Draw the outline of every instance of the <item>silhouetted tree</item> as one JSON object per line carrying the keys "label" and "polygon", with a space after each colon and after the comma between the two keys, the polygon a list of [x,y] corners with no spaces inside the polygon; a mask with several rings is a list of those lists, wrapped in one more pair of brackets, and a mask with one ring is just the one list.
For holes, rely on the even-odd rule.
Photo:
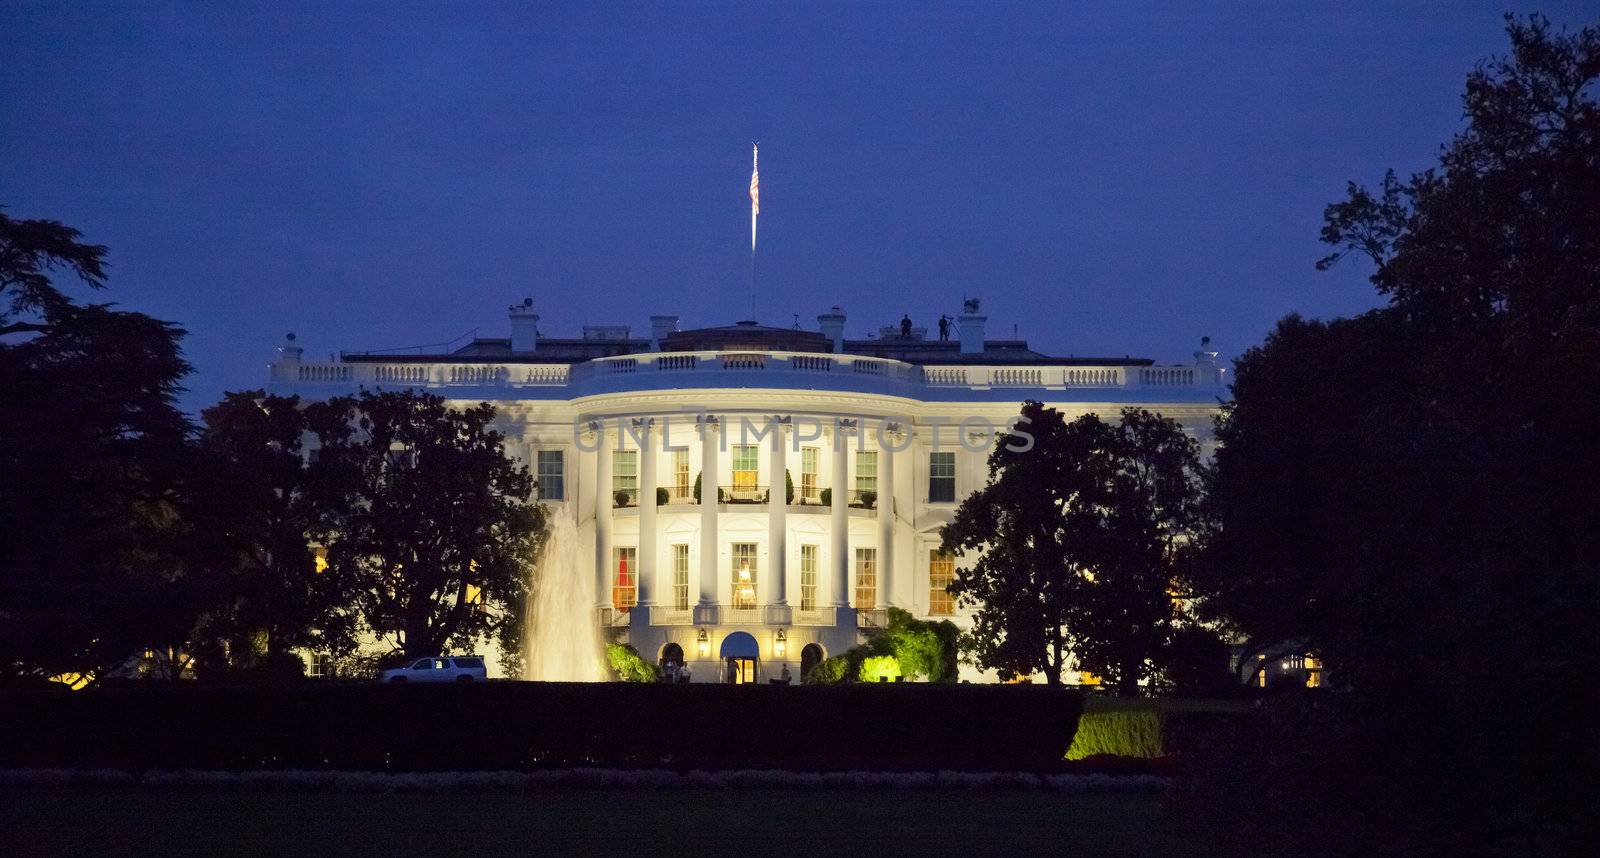
{"label": "silhouetted tree", "polygon": [[311,648],[340,656],[354,648],[354,617],[339,577],[320,570],[311,540],[326,515],[325,501],[341,497],[338,491],[324,491],[317,480],[321,472],[304,445],[315,429],[311,418],[327,411],[307,411],[297,397],[283,397],[256,391],[226,393],[222,401],[204,411],[194,477],[195,517],[201,535],[199,549],[227,576],[229,608],[213,629],[233,642],[234,662],[242,666],[252,655],[269,663],[282,660],[292,648]]}
{"label": "silhouetted tree", "polygon": [[958,571],[950,589],[962,604],[976,607],[968,644],[979,666],[996,669],[1003,678],[1042,672],[1052,685],[1071,661],[1128,689],[1160,670],[1180,613],[1176,595],[1181,557],[1194,534],[1198,491],[1198,446],[1176,422],[1140,409],[1125,409],[1118,424],[1107,424],[1091,413],[1067,423],[1058,411],[1028,401],[1020,414],[1032,446],[1013,435],[1003,436],[989,459],[989,484],[966,499],[941,534],[945,550],[977,555],[972,566]]}
{"label": "silhouetted tree", "polygon": [[488,403],[457,410],[432,394],[408,391],[368,393],[309,406],[310,418],[319,435],[318,478],[328,496],[319,528],[328,548],[329,573],[354,595],[354,608],[364,627],[409,656],[463,648],[484,635],[499,636],[502,647],[517,647],[528,590],[528,571],[546,536],[544,509],[531,501],[533,477],[504,452],[501,434],[489,428],[496,412]]}
{"label": "silhouetted tree", "polygon": [[[1600,406],[1600,388],[1590,381],[1600,360],[1600,28],[1564,34],[1535,17],[1507,20],[1513,53],[1484,63],[1468,79],[1464,103],[1468,126],[1441,151],[1439,166],[1402,182],[1390,173],[1376,191],[1352,185],[1347,199],[1328,207],[1323,238],[1338,249],[1322,267],[1354,252],[1376,266],[1371,280],[1391,303],[1359,318],[1322,323],[1291,317],[1239,361],[1233,399],[1222,420],[1211,506],[1216,527],[1198,583],[1214,611],[1257,642],[1296,639],[1320,656],[1347,696],[1271,720],[1183,792],[1192,819],[1250,804],[1254,813],[1228,813],[1224,835],[1306,853],[1538,851],[1591,828],[1596,801],[1596,734],[1589,661],[1600,648]],[[1504,679],[1513,686],[1502,694],[1485,688]]]}
{"label": "silhouetted tree", "polygon": [[55,270],[70,271],[94,287],[102,285],[104,247],[78,243],[78,232],[51,221],[16,221],[0,216],[0,357],[0,539],[0,670],[16,675],[103,674],[143,648],[190,637],[209,595],[183,554],[183,475],[187,469],[189,423],[173,402],[188,368],[178,347],[181,329],[141,314],[75,304],[49,279]]}

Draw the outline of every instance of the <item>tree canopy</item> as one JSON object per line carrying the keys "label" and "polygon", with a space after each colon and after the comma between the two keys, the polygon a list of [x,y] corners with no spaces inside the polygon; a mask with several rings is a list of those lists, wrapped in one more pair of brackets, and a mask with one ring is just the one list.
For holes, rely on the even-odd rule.
{"label": "tree canopy", "polygon": [[1063,670],[1074,664],[1128,689],[1160,672],[1181,617],[1178,582],[1182,559],[1195,533],[1199,484],[1198,444],[1175,422],[1141,409],[1125,409],[1118,424],[1109,424],[1090,413],[1069,422],[1059,412],[1032,401],[1024,404],[1019,422],[1033,441],[1027,445],[1019,435],[1003,436],[989,458],[989,484],[966,498],[942,533],[943,549],[976,558],[958,573],[949,589],[961,603],[976,608],[967,644],[977,664],[1007,678],[1043,673],[1050,684],[1059,684]]}
{"label": "tree canopy", "polygon": [[[1286,807],[1342,808],[1362,819],[1339,827],[1375,846],[1533,844],[1592,812],[1595,765],[1595,730],[1587,661],[1600,646],[1600,446],[1600,388],[1590,383],[1600,352],[1600,28],[1560,33],[1538,16],[1507,20],[1512,52],[1484,63],[1468,77],[1464,100],[1466,128],[1442,149],[1438,166],[1403,181],[1388,173],[1376,191],[1355,185],[1327,210],[1322,238],[1336,248],[1322,268],[1353,255],[1373,264],[1372,282],[1390,303],[1358,318],[1321,322],[1290,317],[1238,362],[1233,398],[1219,424],[1220,446],[1209,504],[1214,530],[1196,582],[1216,616],[1257,641],[1294,640],[1322,657],[1334,681],[1351,692],[1345,704],[1284,725],[1322,725],[1315,755],[1264,762],[1252,782],[1240,764],[1214,784],[1223,803],[1295,786]],[[1268,812],[1236,830],[1270,827],[1302,849],[1327,847],[1293,832],[1327,830],[1323,823]],[[1367,778],[1341,767],[1348,757],[1378,762]],[[1306,748],[1301,736],[1254,739],[1258,745]],[[1483,762],[1468,778],[1441,777],[1470,763]],[[1399,736],[1401,724],[1427,726]]]}

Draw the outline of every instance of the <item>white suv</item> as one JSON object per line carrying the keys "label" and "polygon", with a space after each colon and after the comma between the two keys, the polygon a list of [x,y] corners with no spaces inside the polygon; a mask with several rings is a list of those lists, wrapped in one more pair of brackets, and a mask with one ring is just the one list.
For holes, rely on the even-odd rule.
{"label": "white suv", "polygon": [[476,656],[438,656],[419,659],[407,666],[383,671],[379,678],[381,682],[394,683],[425,682],[450,682],[467,683],[486,680],[487,676],[483,658]]}

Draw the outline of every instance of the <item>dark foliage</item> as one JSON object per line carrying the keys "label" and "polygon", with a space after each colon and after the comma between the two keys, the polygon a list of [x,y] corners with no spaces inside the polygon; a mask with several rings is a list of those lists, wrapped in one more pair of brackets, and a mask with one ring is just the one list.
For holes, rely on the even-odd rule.
{"label": "dark foliage", "polygon": [[[1036,687],[907,684],[891,686],[734,686],[645,683],[492,683],[461,687],[408,687],[306,683],[298,688],[204,687],[110,689],[71,694],[0,692],[0,733],[31,738],[0,747],[0,766],[111,766],[124,768],[451,770],[574,766],[918,770],[1049,770],[1058,767],[1072,736],[1083,699],[1067,690]],[[804,737],[796,734],[796,724],[809,725]]]}
{"label": "dark foliage", "polygon": [[[1223,418],[1211,500],[1216,528],[1198,585],[1211,608],[1257,645],[1294,639],[1321,657],[1346,699],[1287,703],[1268,733],[1240,737],[1232,750],[1247,756],[1200,773],[1187,801],[1256,809],[1224,819],[1196,812],[1215,832],[1246,818],[1265,843],[1305,854],[1538,849],[1592,827],[1600,770],[1592,683],[1583,680],[1592,653],[1600,650],[1600,422],[1600,387],[1585,382],[1600,360],[1600,28],[1560,34],[1538,17],[1509,22],[1512,56],[1484,63],[1467,81],[1465,130],[1442,150],[1439,167],[1402,182],[1390,174],[1377,192],[1357,187],[1327,211],[1324,239],[1339,248],[1323,265],[1353,252],[1376,265],[1372,280],[1391,304],[1355,319],[1321,323],[1291,317],[1239,361],[1233,401]],[[1486,695],[1485,683],[1512,682],[1507,693]]]}

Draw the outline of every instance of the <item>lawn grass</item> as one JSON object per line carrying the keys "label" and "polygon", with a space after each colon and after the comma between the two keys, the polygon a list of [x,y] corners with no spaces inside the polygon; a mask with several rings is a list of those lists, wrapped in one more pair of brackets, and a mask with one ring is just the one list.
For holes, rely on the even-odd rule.
{"label": "lawn grass", "polygon": [[146,787],[103,788],[0,788],[0,825],[6,854],[263,854],[299,856],[330,854],[610,855],[621,856],[816,854],[827,856],[1059,854],[1078,856],[1199,854],[1170,834],[1156,796],[1133,794],[1071,794],[999,791],[589,790],[510,792],[384,793],[216,791]]}

